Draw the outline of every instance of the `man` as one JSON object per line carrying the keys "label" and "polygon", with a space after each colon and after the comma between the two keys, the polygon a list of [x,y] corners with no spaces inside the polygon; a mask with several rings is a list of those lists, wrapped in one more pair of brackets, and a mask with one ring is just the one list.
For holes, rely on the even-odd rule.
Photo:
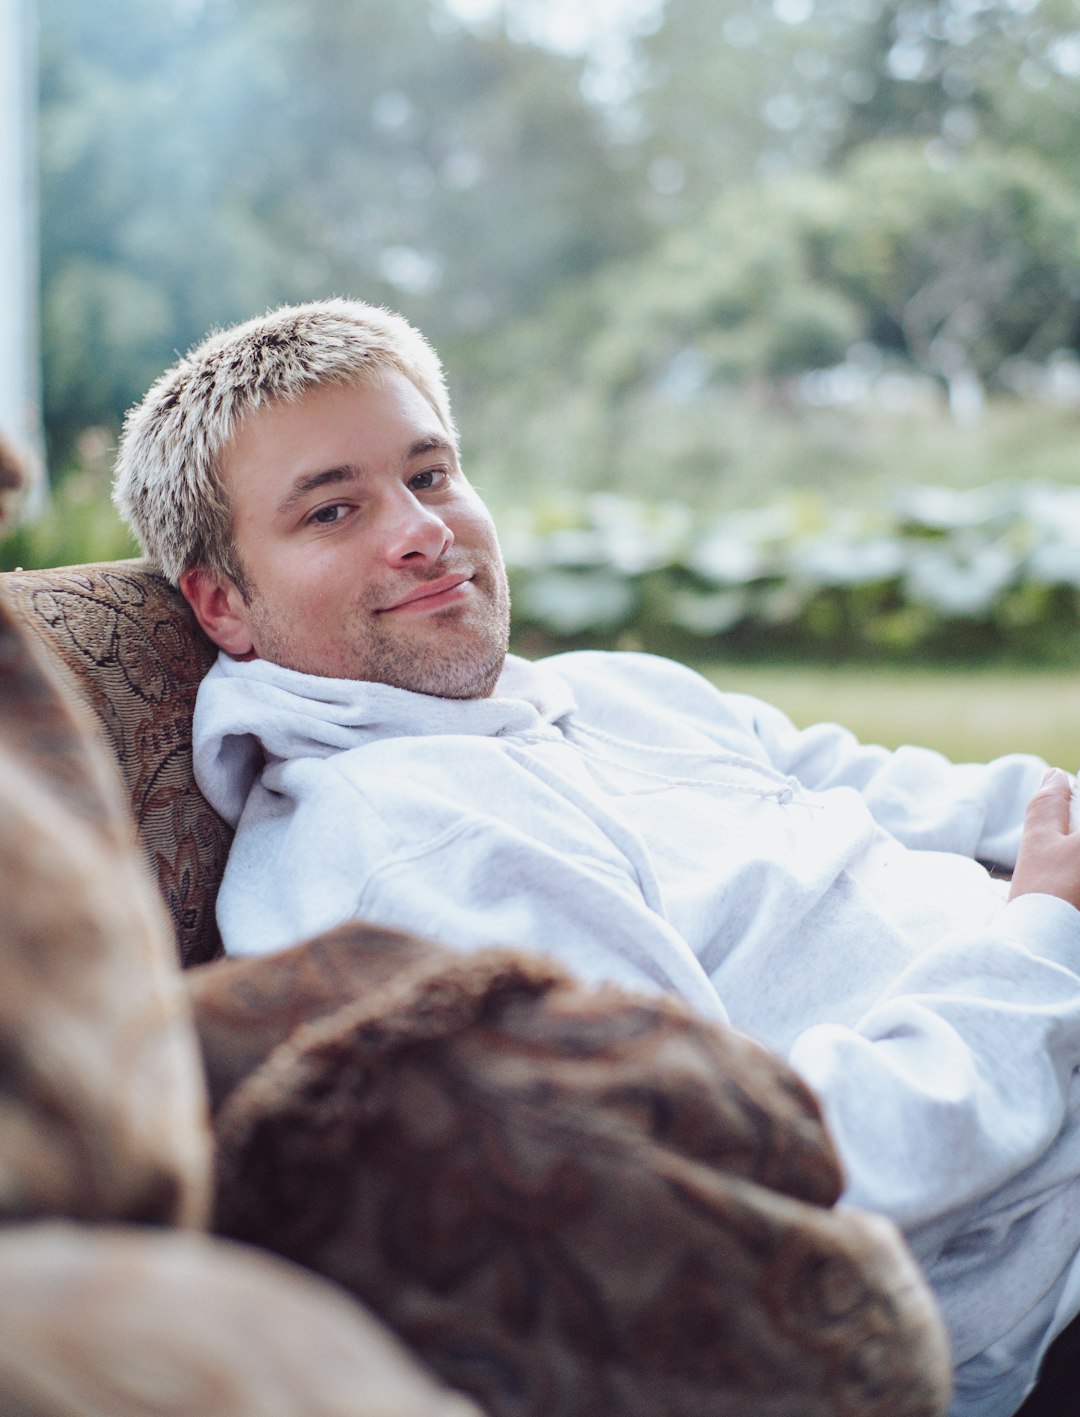
{"label": "man", "polygon": [[[118,462],[117,501],[222,653],[202,688],[195,724],[196,767],[206,796],[238,829],[218,908],[230,952],[270,951],[354,917],[414,931],[464,949],[509,942],[553,953],[584,978],[676,992],[706,1016],[729,1020],[784,1055],[818,1091],[849,1175],[848,1200],[898,1221],[934,1285],[950,1330],[957,1367],[956,1413],[1003,1417],[1018,1406],[1045,1345],[1080,1308],[1080,1090],[1080,835],[1069,835],[1069,778],[1028,756],[958,767],[925,750],[868,748],[831,724],[800,732],[778,711],[750,697],[721,694],[685,668],[643,655],[568,654],[532,665],[507,654],[510,603],[492,520],[463,475],[441,366],[427,342],[400,318],[356,303],[337,301],[283,309],[206,341],[161,378],[128,419]],[[978,862],[1014,869],[1010,891]]]}

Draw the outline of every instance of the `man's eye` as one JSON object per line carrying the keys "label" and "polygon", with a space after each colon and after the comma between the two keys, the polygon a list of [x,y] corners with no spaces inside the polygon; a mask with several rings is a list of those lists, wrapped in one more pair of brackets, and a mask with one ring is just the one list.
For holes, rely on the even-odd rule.
{"label": "man's eye", "polygon": [[308,519],[309,524],[326,525],[334,525],[344,514],[346,504],[328,504],[313,512]]}
{"label": "man's eye", "polygon": [[441,485],[446,481],[447,475],[445,469],[438,468],[424,470],[413,475],[409,480],[409,487],[415,491],[430,490]]}

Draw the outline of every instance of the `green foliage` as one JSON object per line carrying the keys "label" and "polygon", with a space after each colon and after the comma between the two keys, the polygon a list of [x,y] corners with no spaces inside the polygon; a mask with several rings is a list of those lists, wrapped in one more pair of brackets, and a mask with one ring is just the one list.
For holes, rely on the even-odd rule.
{"label": "green foliage", "polygon": [[46,418],[53,464],[64,466],[83,427],[112,427],[158,372],[206,332],[282,302],[347,292],[402,309],[431,335],[451,363],[468,369],[472,344],[482,333],[539,307],[555,280],[583,274],[642,240],[633,194],[616,169],[598,115],[580,95],[582,61],[511,41],[501,26],[480,35],[453,22],[441,0],[331,0],[309,7],[287,0],[210,0],[194,4],[42,0],[40,164]]}
{"label": "green foliage", "polygon": [[41,516],[18,526],[0,541],[0,570],[76,565],[106,560],[122,559],[139,554],[137,546],[115,512],[108,495],[108,481],[101,468],[79,469],[62,480]]}
{"label": "green foliage", "polygon": [[[1068,189],[1032,154],[976,149],[941,170],[911,143],[876,144],[860,150],[837,172],[729,189],[698,218],[668,235],[643,257],[606,268],[574,291],[573,311],[535,320],[504,340],[482,404],[465,427],[485,478],[501,492],[512,487],[523,461],[566,485],[647,495],[666,487],[698,506],[760,497],[767,488],[833,485],[853,478],[860,463],[868,481],[880,462],[875,446],[899,434],[908,453],[906,474],[934,478],[943,460],[982,461],[968,481],[1014,475],[992,441],[1010,420],[985,404],[988,394],[1014,386],[1017,363],[1034,368],[1075,343],[1080,317],[1080,188]],[[851,363],[853,356],[865,365],[850,371],[866,384],[866,396],[810,418],[805,374]],[[963,446],[942,422],[923,415],[929,401],[968,425]],[[871,391],[890,388],[906,402],[904,421],[892,416]]]}
{"label": "green foliage", "polygon": [[[706,518],[678,500],[644,501],[608,494],[539,496],[532,505],[501,509],[496,513],[512,584],[516,646],[530,654],[576,645],[641,647],[693,661],[724,655],[827,663],[984,662],[1006,659],[1043,666],[1080,664],[1080,488],[1032,482],[968,488],[913,486],[863,508],[806,494]],[[0,540],[0,569],[76,564],[138,554],[109,502],[103,441],[85,439],[83,463],[62,481],[44,516]]]}
{"label": "green foliage", "polygon": [[1080,488],[1006,484],[963,492],[923,486],[905,490],[874,512],[832,507],[803,498],[702,522],[679,504],[636,504],[605,495],[505,518],[504,533],[514,597],[516,629],[524,644],[617,643],[625,636],[643,647],[692,659],[708,653],[786,654],[826,660],[935,658],[968,661],[1004,656],[1038,663],[1080,663]]}
{"label": "green foliage", "polygon": [[894,331],[911,361],[949,381],[954,369],[965,368],[984,383],[993,380],[1005,360],[1018,354],[1041,360],[1068,344],[1073,335],[1080,290],[1080,191],[1063,188],[1058,176],[1033,154],[979,147],[942,165],[929,164],[922,147],[878,143],[859,152],[842,171],[830,227],[815,234],[823,278],[846,294],[863,313],[866,336]]}
{"label": "green foliage", "polygon": [[260,30],[230,27],[231,4],[147,6],[128,0],[86,7],[69,0],[41,0],[40,205],[45,413],[53,465],[65,466],[83,428],[118,425],[120,414],[167,362],[215,323],[243,316],[300,288],[276,239],[266,239],[258,204],[272,180],[264,173],[260,191],[257,112],[269,113],[273,74]]}
{"label": "green foliage", "polygon": [[[632,64],[615,73],[597,56],[557,52],[526,37],[547,9],[542,0],[507,0],[488,22],[465,25],[443,0],[164,0],[42,1],[40,158],[45,411],[53,467],[66,469],[86,428],[117,432],[122,414],[166,364],[207,331],[283,301],[346,292],[402,309],[431,335],[447,362],[471,476],[492,500],[510,508],[538,494],[616,492],[653,503],[670,495],[703,519],[786,496],[866,506],[911,479],[964,487],[1021,477],[1076,483],[1076,392],[1054,407],[1030,396],[1050,367],[1080,350],[1080,78],[1074,0],[776,0],[667,0],[629,39]],[[654,617],[693,639],[745,623],[747,588],[696,584],[690,570],[614,575],[601,557],[583,590],[578,567],[551,567],[523,601],[571,626]],[[928,646],[938,617],[885,580],[874,589],[819,588],[805,604],[798,634],[826,645],[860,624],[874,653]],[[1026,587],[1003,590],[996,612],[1009,630],[1064,613]],[[785,624],[794,590],[789,579],[761,589],[764,623]],[[860,385],[859,396],[835,397],[836,379]]]}
{"label": "green foliage", "polygon": [[[511,378],[550,398],[548,417],[577,395],[603,409],[646,384],[684,388],[690,378],[776,381],[841,359],[852,339],[881,340],[945,379],[935,345],[957,344],[984,382],[1010,352],[1037,359],[1078,341],[1077,238],[1080,136],[1075,29],[1069,0],[961,5],[955,0],[823,0],[746,7],[729,0],[669,0],[634,42],[637,64],[617,101],[587,100],[588,62],[520,39],[536,0],[506,0],[503,15],[472,29],[453,18],[443,0],[332,0],[310,7],[288,0],[41,2],[41,210],[46,416],[54,463],[62,465],[84,426],[112,426],[158,370],[207,330],[281,301],[348,291],[401,307],[434,336],[453,372],[463,423]],[[587,478],[592,434],[564,454]],[[658,400],[648,414],[674,429],[680,417]]]}
{"label": "green foliage", "polygon": [[[1074,187],[1080,146],[1080,106],[1076,101],[1076,12],[1073,0],[979,0],[815,0],[811,3],[741,4],[734,0],[666,0],[662,24],[641,44],[644,78],[638,98],[645,151],[669,178],[651,203],[658,218],[679,226],[702,212],[728,187],[752,179],[836,167],[846,155],[882,140],[911,140],[944,160],[978,142],[1038,152]],[[683,176],[679,185],[669,180],[672,163]]]}

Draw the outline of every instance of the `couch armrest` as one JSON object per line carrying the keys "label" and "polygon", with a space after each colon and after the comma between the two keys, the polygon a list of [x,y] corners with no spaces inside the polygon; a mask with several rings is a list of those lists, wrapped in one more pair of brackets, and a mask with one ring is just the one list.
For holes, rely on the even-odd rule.
{"label": "couch armrest", "polygon": [[0,575],[0,593],[51,655],[69,686],[94,715],[123,775],[137,829],[175,925],[180,960],[185,966],[207,961],[222,952],[213,912],[231,837],[230,829],[206,802],[193,781],[191,758],[191,722],[198,686],[216,653],[197,625],[184,599],[147,561],[131,560],[43,570],[17,571]]}

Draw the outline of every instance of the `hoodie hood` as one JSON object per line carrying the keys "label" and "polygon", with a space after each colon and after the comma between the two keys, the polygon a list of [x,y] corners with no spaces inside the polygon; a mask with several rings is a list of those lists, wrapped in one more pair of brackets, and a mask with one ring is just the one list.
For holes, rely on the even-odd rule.
{"label": "hoodie hood", "polygon": [[557,724],[575,711],[575,700],[567,683],[552,669],[509,655],[492,697],[476,699],[449,699],[415,693],[384,684],[309,675],[263,660],[239,661],[222,652],[200,685],[193,723],[194,776],[205,797],[233,828],[237,824],[250,791],[267,761],[325,757],[387,738],[433,734],[493,736],[526,733]]}

